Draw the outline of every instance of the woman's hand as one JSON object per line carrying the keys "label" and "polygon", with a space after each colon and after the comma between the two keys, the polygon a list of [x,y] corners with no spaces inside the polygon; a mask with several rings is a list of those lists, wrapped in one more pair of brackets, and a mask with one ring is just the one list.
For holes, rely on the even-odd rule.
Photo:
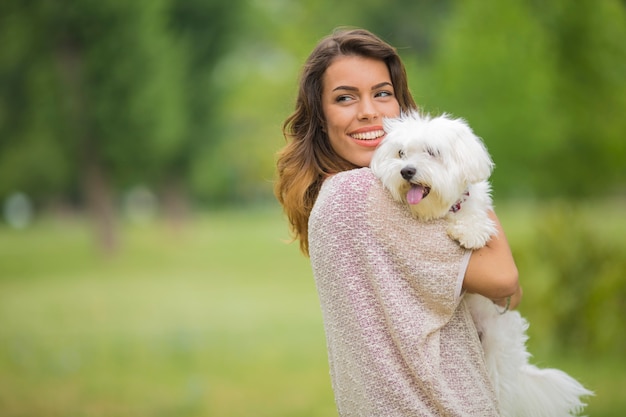
{"label": "woman's hand", "polygon": [[519,304],[523,295],[523,291],[520,285],[517,290],[512,296],[499,299],[491,300],[496,304],[506,309],[515,309]]}

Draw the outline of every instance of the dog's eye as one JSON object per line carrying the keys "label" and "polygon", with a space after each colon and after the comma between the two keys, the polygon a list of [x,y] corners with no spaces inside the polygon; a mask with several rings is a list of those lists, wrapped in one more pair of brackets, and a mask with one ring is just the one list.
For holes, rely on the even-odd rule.
{"label": "dog's eye", "polygon": [[434,157],[438,157],[439,155],[437,151],[432,148],[426,148],[426,152],[431,156]]}
{"label": "dog's eye", "polygon": [[405,157],[405,153],[401,148],[398,152],[398,156],[399,158],[403,158]]}

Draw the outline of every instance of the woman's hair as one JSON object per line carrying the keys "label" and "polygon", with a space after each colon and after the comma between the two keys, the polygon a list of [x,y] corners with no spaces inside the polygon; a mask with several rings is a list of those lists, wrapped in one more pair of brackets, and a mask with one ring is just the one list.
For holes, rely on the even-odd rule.
{"label": "woman's hair", "polygon": [[288,218],[294,239],[299,239],[301,251],[308,256],[308,219],[323,181],[331,174],[358,167],[341,157],[333,150],[325,130],[326,123],[322,106],[323,77],[327,69],[336,58],[342,56],[356,56],[381,60],[387,65],[401,112],[417,108],[409,90],[405,68],[399,56],[393,47],[368,31],[361,29],[342,29],[334,32],[320,41],[307,59],[301,75],[295,110],[283,123],[283,133],[288,144],[278,153],[277,166],[278,176],[274,191]]}

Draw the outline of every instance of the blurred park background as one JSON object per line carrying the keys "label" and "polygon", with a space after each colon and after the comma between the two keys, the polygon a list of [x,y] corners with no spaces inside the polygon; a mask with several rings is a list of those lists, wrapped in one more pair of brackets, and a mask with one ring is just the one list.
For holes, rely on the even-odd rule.
{"label": "blurred park background", "polygon": [[407,66],[412,92],[423,109],[464,117],[487,144],[497,165],[492,180],[497,208],[517,260],[525,295],[520,311],[531,321],[529,346],[537,365],[563,368],[597,393],[585,413],[591,416],[624,416],[626,408],[626,3],[619,0],[430,0],[363,0],[359,2],[320,0],[3,0],[0,7],[0,416],[335,416],[318,301],[308,262],[289,241],[288,225],[272,195],[275,153],[284,143],[280,126],[293,107],[300,67],[315,43],[338,26],[364,26],[397,47]]}

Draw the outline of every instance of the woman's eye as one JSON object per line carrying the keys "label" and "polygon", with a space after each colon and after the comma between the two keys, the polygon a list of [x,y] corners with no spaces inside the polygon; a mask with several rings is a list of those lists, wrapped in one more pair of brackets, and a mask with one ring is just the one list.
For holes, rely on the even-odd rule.
{"label": "woman's eye", "polygon": [[338,96],[336,99],[337,102],[347,102],[353,99],[351,98],[353,97],[346,95],[340,95],[342,96]]}
{"label": "woman's eye", "polygon": [[388,97],[393,96],[393,93],[389,91],[379,91],[381,92],[376,93],[376,97]]}

